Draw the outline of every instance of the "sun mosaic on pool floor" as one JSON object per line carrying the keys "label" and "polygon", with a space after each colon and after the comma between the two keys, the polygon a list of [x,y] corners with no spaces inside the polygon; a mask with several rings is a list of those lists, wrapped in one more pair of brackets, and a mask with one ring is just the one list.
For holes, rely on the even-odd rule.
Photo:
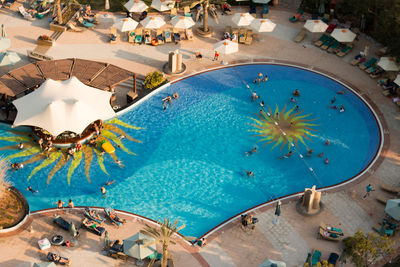
{"label": "sun mosaic on pool floor", "polygon": [[[28,181],[38,172],[50,166],[52,163],[57,162],[47,176],[47,184],[49,184],[53,176],[65,165],[69,162],[68,148],[58,148],[54,147],[47,151],[42,150],[38,144],[35,138],[30,132],[14,131],[8,131],[9,136],[1,136],[0,140],[11,142],[16,144],[0,147],[0,150],[15,150],[21,142],[23,145],[23,150],[12,154],[3,159],[7,161],[19,158],[30,157],[19,163],[25,166],[40,161],[42,162],[33,169],[27,179]],[[89,144],[83,144],[81,149],[75,152],[67,172],[67,177],[68,185],[70,185],[71,177],[75,170],[80,164],[84,164],[86,180],[90,183],[89,171],[95,155],[98,163],[102,171],[108,175],[104,162],[102,143],[111,142],[125,152],[132,155],[137,155],[129,150],[122,144],[120,136],[124,136],[128,140],[135,142],[141,142],[127,134],[121,127],[137,130],[144,129],[130,125],[118,119],[114,118],[104,123],[104,128],[97,140],[96,145],[91,147]],[[115,152],[110,153],[110,155],[116,163],[119,161]]]}

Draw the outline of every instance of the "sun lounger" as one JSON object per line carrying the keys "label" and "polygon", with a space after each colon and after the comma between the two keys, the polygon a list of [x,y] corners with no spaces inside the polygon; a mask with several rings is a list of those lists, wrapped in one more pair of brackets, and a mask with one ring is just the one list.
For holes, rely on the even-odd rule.
{"label": "sun lounger", "polygon": [[98,224],[102,224],[105,220],[105,218],[101,217],[94,209],[87,207],[86,207],[84,211],[84,215],[85,217],[98,223]]}
{"label": "sun lounger", "polygon": [[375,64],[370,67],[364,70],[366,73],[370,74],[375,72],[376,70],[377,72],[377,67]]}
{"label": "sun lounger", "polygon": [[336,23],[333,23],[329,24],[328,28],[326,30],[327,33],[332,33],[333,31],[337,26],[337,24]]}
{"label": "sun lounger", "polygon": [[333,43],[327,50],[327,52],[330,53],[336,53],[340,45],[341,44],[337,41],[335,39]]}
{"label": "sun lounger", "polygon": [[388,192],[394,193],[396,194],[400,193],[400,187],[398,186],[391,186],[382,182],[381,181],[381,185],[380,185],[382,189]]}
{"label": "sun lounger", "polygon": [[319,46],[317,47],[321,46],[324,42],[330,38],[331,37],[325,34],[323,34],[318,40],[314,41],[314,45]]}
{"label": "sun lounger", "polygon": [[70,262],[70,260],[68,258],[60,256],[57,254],[50,252],[47,255],[47,259],[51,262],[53,262],[60,265],[64,265],[69,266]]}
{"label": "sun lounger", "polygon": [[247,30],[245,42],[246,45],[251,45],[253,40],[253,31],[251,30]]}
{"label": "sun lounger", "polygon": [[126,221],[121,219],[117,216],[116,212],[112,209],[113,208],[108,207],[104,209],[104,213],[105,212],[107,218],[109,218],[111,222],[119,227],[120,226]]}
{"label": "sun lounger", "polygon": [[165,40],[164,42],[163,31],[161,29],[157,29],[156,34],[156,38],[158,39],[158,43],[160,44],[164,44]]}
{"label": "sun lounger", "polygon": [[326,50],[334,43],[335,39],[333,37],[329,37],[321,46],[320,48],[324,50]]}
{"label": "sun lounger", "polygon": [[369,61],[359,65],[359,68],[363,70],[364,70],[371,67],[372,66],[377,62],[377,59],[373,57],[373,59],[372,57]]}
{"label": "sun lounger", "polygon": [[216,24],[219,24],[217,10],[214,4],[210,4],[208,8],[209,13],[215,20]]}
{"label": "sun lounger", "polygon": [[239,36],[238,40],[239,38],[239,43],[245,43],[246,37],[246,29],[242,28],[239,30]]}
{"label": "sun lounger", "polygon": [[298,12],[291,17],[290,16],[289,21],[294,22],[296,22],[300,20],[301,14],[302,16],[304,12],[302,10],[298,10]]}
{"label": "sun lounger", "polygon": [[26,11],[24,7],[22,5],[18,7],[18,9],[20,13],[25,19],[29,19],[29,20],[33,19],[32,15]]}
{"label": "sun lounger", "polygon": [[349,53],[350,53],[351,49],[352,51],[353,46],[351,45],[347,45],[335,54],[338,55],[336,56],[343,57]]}
{"label": "sun lounger", "polygon": [[311,266],[314,266],[321,261],[321,255],[322,253],[318,250],[314,250],[312,254],[311,262]]}
{"label": "sun lounger", "polygon": [[342,229],[333,227],[333,226],[328,225],[324,224],[326,223],[320,222],[320,228],[322,228],[322,229],[331,233],[335,233],[335,234],[343,236],[343,232]]}
{"label": "sun lounger", "polygon": [[111,27],[110,30],[110,43],[113,44],[117,43],[118,39],[117,33],[117,29],[115,27]]}
{"label": "sun lounger", "polygon": [[329,256],[328,260],[328,264],[333,264],[331,265],[335,266],[339,258],[340,257],[338,253],[332,252]]}
{"label": "sun lounger", "polygon": [[177,18],[177,12],[176,8],[172,8],[170,12],[170,16],[171,20],[175,18],[176,16]]}
{"label": "sun lounger", "polygon": [[176,30],[174,27],[173,32],[173,37],[176,44],[180,42],[181,38],[180,34],[177,28]]}
{"label": "sun lounger", "polygon": [[133,43],[135,42],[135,38],[136,36],[135,31],[129,31],[128,34],[128,41],[129,43]]}
{"label": "sun lounger", "polygon": [[396,228],[391,226],[390,224],[385,224],[385,229],[382,229],[382,224],[380,221],[379,223],[375,224],[372,228],[381,235],[389,236],[389,237],[394,235],[395,233]]}
{"label": "sun lounger", "polygon": [[89,218],[84,218],[82,222],[82,225],[88,230],[99,236],[103,236],[101,235],[105,232],[105,228],[99,226],[95,224],[97,223],[93,221],[88,219]]}
{"label": "sun lounger", "polygon": [[193,41],[194,37],[193,38],[193,33],[191,29],[186,29],[185,31],[187,39],[187,40],[192,41]]}
{"label": "sun lounger", "polygon": [[319,227],[319,235],[321,239],[324,239],[332,241],[338,241],[340,240],[340,236],[337,234],[329,232],[328,231],[323,229],[324,228]]}
{"label": "sun lounger", "polygon": [[140,27],[140,29],[136,29],[135,32],[135,38],[134,42],[137,44],[142,44],[143,38],[143,31]]}
{"label": "sun lounger", "polygon": [[169,43],[172,42],[171,31],[169,30],[164,30],[164,37],[165,43]]}
{"label": "sun lounger", "polygon": [[117,240],[110,244],[110,245],[107,250],[107,256],[117,259],[127,260],[128,258],[128,254],[127,256],[124,252],[123,254],[123,242],[118,240]]}
{"label": "sun lounger", "polygon": [[[56,216],[53,220],[54,223],[66,231],[70,232],[72,224],[72,223],[67,222],[66,220],[59,216],[57,218]],[[78,231],[73,235],[76,235],[72,237],[76,237],[79,236],[79,232]]]}
{"label": "sun lounger", "polygon": [[366,58],[362,57],[358,59],[354,59],[349,63],[354,66],[355,66],[365,61],[365,59]]}
{"label": "sun lounger", "polygon": [[298,43],[304,40],[305,36],[306,38],[307,33],[306,29],[303,28],[298,34],[295,38],[294,40],[297,44]]}
{"label": "sun lounger", "polygon": [[239,29],[237,28],[233,28],[231,32],[233,33],[231,34],[236,36],[237,37],[233,40],[231,41],[238,42],[239,41],[239,37],[238,39],[239,35]]}

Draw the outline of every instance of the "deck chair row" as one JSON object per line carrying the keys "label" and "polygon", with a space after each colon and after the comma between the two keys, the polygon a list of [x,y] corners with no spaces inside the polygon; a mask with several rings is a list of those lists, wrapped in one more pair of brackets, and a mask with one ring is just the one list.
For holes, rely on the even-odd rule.
{"label": "deck chair row", "polygon": [[162,30],[160,29],[155,30],[145,29],[141,28],[134,31],[130,31],[128,34],[128,42],[138,44],[146,44],[157,45],[166,43],[170,43],[174,41],[176,43],[182,40],[193,40],[193,33],[191,29],[180,30],[175,28],[171,30],[171,29]]}

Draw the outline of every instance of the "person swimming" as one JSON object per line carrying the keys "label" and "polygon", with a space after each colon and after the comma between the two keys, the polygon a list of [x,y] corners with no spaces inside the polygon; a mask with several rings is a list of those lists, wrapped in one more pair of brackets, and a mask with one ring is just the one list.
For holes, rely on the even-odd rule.
{"label": "person swimming", "polygon": [[324,157],[324,152],[322,152],[318,154],[318,157],[322,157],[320,158]]}
{"label": "person swimming", "polygon": [[300,93],[298,89],[296,89],[293,93],[294,96],[300,96]]}
{"label": "person swimming", "polygon": [[265,74],[264,79],[263,81],[266,82],[268,81],[268,77],[267,74]]}
{"label": "person swimming", "polygon": [[177,92],[174,92],[173,95],[173,97],[175,100],[179,98],[179,96]]}
{"label": "person swimming", "polygon": [[254,153],[258,153],[257,148],[258,147],[254,147],[251,151],[245,152],[246,156],[250,156]]}
{"label": "person swimming", "polygon": [[343,90],[345,89],[341,90],[335,93],[340,94],[345,94],[345,90]]}
{"label": "person swimming", "polygon": [[328,145],[330,144],[330,140],[328,138],[325,143],[325,145],[329,146]]}
{"label": "person swimming", "polygon": [[244,171],[248,177],[249,178],[251,178],[251,176],[255,177],[255,173],[254,175],[253,171],[246,170]]}
{"label": "person swimming", "polygon": [[313,150],[314,149],[307,149],[307,156],[310,157],[312,156]]}
{"label": "person swimming", "polygon": [[265,103],[264,105],[264,101],[261,101],[260,104],[261,107],[264,107]]}
{"label": "person swimming", "polygon": [[257,100],[258,96],[256,92],[252,92],[251,101],[254,102],[256,98]]}
{"label": "person swimming", "polygon": [[327,158],[325,158],[324,162],[325,164],[329,164],[329,159]]}
{"label": "person swimming", "polygon": [[280,157],[280,159],[287,158],[291,157],[293,154],[293,153],[294,152],[290,151],[285,155]]}
{"label": "person swimming", "polygon": [[340,114],[341,113],[345,111],[344,106],[345,105],[341,105],[340,109],[339,110]]}
{"label": "person swimming", "polygon": [[116,180],[112,180],[114,181],[108,181],[103,185],[108,186],[116,182]]}
{"label": "person swimming", "polygon": [[297,103],[297,100],[293,98],[290,98],[290,101],[294,103]]}
{"label": "person swimming", "polygon": [[37,193],[40,191],[32,189],[31,185],[30,187],[29,185],[26,189],[26,190],[31,192],[32,193]]}

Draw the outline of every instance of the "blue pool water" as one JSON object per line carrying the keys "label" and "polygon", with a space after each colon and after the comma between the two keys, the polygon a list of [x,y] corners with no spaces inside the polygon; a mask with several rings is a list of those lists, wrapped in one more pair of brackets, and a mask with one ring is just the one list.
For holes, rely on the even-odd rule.
{"label": "blue pool water", "polygon": [[[54,207],[54,203],[61,198],[65,203],[71,197],[76,205],[109,206],[139,214],[157,220],[167,217],[178,220],[187,225],[181,233],[198,237],[233,215],[274,198],[301,191],[313,185],[318,187],[334,185],[357,175],[372,161],[380,145],[380,131],[374,116],[363,102],[347,89],[345,95],[336,95],[337,91],[345,89],[341,85],[326,77],[301,69],[275,65],[245,65],[211,71],[184,79],[159,92],[132,110],[118,118],[123,121],[145,129],[140,130],[124,129],[129,134],[143,143],[138,143],[122,140],[126,147],[138,155],[134,156],[117,149],[116,153],[126,167],[118,168],[109,155],[105,155],[105,165],[109,176],[100,170],[98,163],[94,159],[90,171],[91,183],[86,181],[83,164],[74,171],[69,187],[66,180],[69,164],[55,174],[49,185],[45,184],[50,169],[41,170],[27,182],[27,178],[39,161],[9,175],[16,187],[26,195],[32,210]],[[242,79],[250,85],[273,110],[277,104],[281,110],[285,104],[289,107],[296,105],[289,101],[295,88],[302,92],[297,102],[304,114],[310,114],[315,131],[310,141],[306,141],[307,147],[314,149],[314,156],[301,159],[296,152],[306,154],[305,146],[300,144],[293,156],[288,159],[278,159],[289,151],[287,147],[280,150],[279,146],[271,150],[272,145],[263,146],[248,130],[252,128],[250,117],[255,117],[260,109],[258,104],[250,101],[250,93],[243,83]],[[177,90],[179,97],[166,111],[162,110],[161,99]],[[251,83],[259,71],[268,74],[269,81],[259,85]],[[115,183],[108,187],[107,197],[103,199],[99,189],[106,181],[116,179]],[[337,98],[335,105],[345,105],[345,113],[328,107],[333,96]],[[243,154],[257,144],[259,152],[248,158]],[[331,160],[327,166],[317,154],[323,152]],[[29,185],[41,192],[34,195],[24,189]],[[253,170],[256,178],[248,178],[242,170]],[[4,150],[0,153],[5,156],[18,152],[15,150]],[[11,136],[9,132],[1,129],[0,136]],[[1,146],[11,145],[5,141],[0,141]],[[331,140],[329,147],[324,144],[327,139]],[[314,171],[315,175],[309,170],[310,166]]]}

